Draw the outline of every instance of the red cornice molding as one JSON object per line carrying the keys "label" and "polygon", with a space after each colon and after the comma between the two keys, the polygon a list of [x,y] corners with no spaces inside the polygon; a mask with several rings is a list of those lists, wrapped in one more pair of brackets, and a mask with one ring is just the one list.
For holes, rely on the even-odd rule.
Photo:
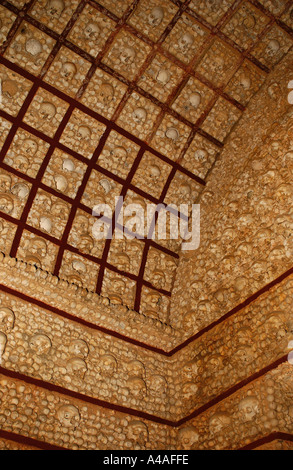
{"label": "red cornice molding", "polygon": [[287,354],[263,369],[240,382],[234,386],[219,395],[204,405],[194,411],[187,416],[177,421],[173,421],[138,410],[115,404],[76,392],[54,384],[22,374],[18,372],[6,369],[0,366],[0,374],[10,378],[22,381],[50,391],[71,397],[75,399],[108,409],[130,415],[175,428],[184,424],[195,418],[207,410],[230,396],[245,386],[261,377],[270,371],[276,368],[287,361]]}
{"label": "red cornice molding", "polygon": [[167,357],[171,357],[176,353],[200,337],[204,334],[223,322],[227,319],[246,307],[262,295],[280,283],[288,277],[293,274],[293,267],[284,273],[251,296],[228,312],[220,318],[183,342],[170,351],[165,351],[121,334],[112,330],[97,325],[75,316],[61,309],[52,306],[35,298],[31,297],[16,290],[17,289],[10,288],[0,283],[0,290],[23,300],[31,303],[56,314],[62,317],[67,318],[72,321],[102,332],[120,339],[124,341],[157,353]]}

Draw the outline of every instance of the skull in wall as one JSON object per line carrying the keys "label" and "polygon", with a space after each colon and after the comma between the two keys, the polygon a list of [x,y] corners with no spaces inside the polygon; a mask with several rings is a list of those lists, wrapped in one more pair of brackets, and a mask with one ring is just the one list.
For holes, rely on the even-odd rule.
{"label": "skull in wall", "polygon": [[191,450],[194,445],[198,442],[199,438],[199,434],[195,427],[193,426],[188,426],[184,428],[181,428],[178,432],[178,438],[177,436],[178,444],[178,450]]}
{"label": "skull in wall", "polygon": [[80,420],[80,416],[78,408],[73,405],[67,404],[62,406],[58,409],[57,413],[57,417],[62,425],[63,426],[68,427],[72,427],[76,428],[78,425]]}
{"label": "skull in wall", "polygon": [[91,22],[85,27],[84,32],[84,36],[88,39],[92,40],[96,40],[100,34],[101,32],[101,30],[98,24],[93,22]]}
{"label": "skull in wall", "polygon": [[114,90],[113,86],[109,83],[107,83],[105,82],[100,85],[97,95],[97,101],[103,103],[101,104],[107,105],[113,100],[114,96]]}
{"label": "skull in wall", "polygon": [[116,358],[111,354],[105,354],[100,357],[100,361],[99,370],[101,374],[106,376],[111,378],[116,371],[118,366]]}
{"label": "skull in wall", "polygon": [[51,340],[48,336],[40,333],[39,333],[32,335],[32,336],[29,341],[29,346],[31,350],[32,351],[38,355],[48,354],[50,350],[52,345]]}
{"label": "skull in wall", "polygon": [[18,83],[16,81],[7,79],[2,81],[2,96],[8,98],[8,99],[12,99],[16,98],[16,96],[20,88]]}
{"label": "skull in wall", "polygon": [[136,53],[134,48],[130,46],[127,46],[122,49],[119,58],[120,56],[120,61],[126,66],[131,65],[134,61],[136,57]]}
{"label": "skull in wall", "polygon": [[65,62],[62,66],[62,67],[60,72],[61,76],[65,78],[67,82],[70,82],[74,78],[77,73],[77,69],[75,65],[71,62]]}
{"label": "skull in wall", "polygon": [[127,380],[126,384],[130,392],[133,397],[139,400],[143,400],[147,394],[147,390],[145,382],[140,378],[136,377],[132,377]]}
{"label": "skull in wall", "polygon": [[147,113],[145,109],[141,107],[137,107],[139,108],[134,109],[133,114],[132,112],[133,120],[138,124],[142,124],[146,121],[147,115]]}
{"label": "skull in wall", "polygon": [[27,40],[25,44],[25,49],[27,53],[34,57],[36,57],[42,52],[43,48],[41,42],[36,39],[32,38],[31,38]]}
{"label": "skull in wall", "polygon": [[87,357],[88,353],[89,353],[89,349],[87,344],[86,341],[80,339],[76,339],[71,342],[69,346],[69,350],[70,354],[74,356],[83,358]]}
{"label": "skull in wall", "polygon": [[231,418],[229,414],[225,412],[217,412],[210,418],[209,423],[209,429],[212,436],[218,434],[231,425]]}
{"label": "skull in wall", "polygon": [[148,435],[148,429],[146,425],[142,422],[137,420],[132,420],[129,424],[127,428],[127,438],[133,443],[135,447],[137,446],[141,449],[145,449],[145,447],[148,441],[149,436]]}
{"label": "skull in wall", "polygon": [[247,422],[253,420],[259,412],[259,402],[257,398],[253,396],[248,396],[241,400],[239,404],[239,411],[241,418],[243,422]]}
{"label": "skull in wall", "polygon": [[67,363],[67,368],[68,372],[74,376],[79,379],[83,379],[85,374],[87,370],[87,366],[84,360],[79,357],[72,357]]}
{"label": "skull in wall", "polygon": [[56,19],[60,18],[61,15],[65,8],[65,4],[63,0],[48,0],[47,4],[46,5],[46,11],[48,16],[52,19]]}
{"label": "skull in wall", "polygon": [[191,47],[194,41],[194,37],[189,33],[187,32],[181,36],[178,42],[178,47],[180,52],[184,55],[186,54]]}
{"label": "skull in wall", "polygon": [[281,47],[279,42],[275,39],[271,39],[268,44],[265,52],[266,54],[269,58],[274,58],[272,57],[276,56],[279,51]]}
{"label": "skull in wall", "polygon": [[31,157],[35,155],[38,149],[38,145],[37,142],[32,139],[28,138],[24,140],[22,144],[21,150],[26,156]]}
{"label": "skull in wall", "polygon": [[148,16],[148,22],[151,27],[155,27],[159,26],[162,22],[164,17],[164,9],[160,6],[155,6],[151,11]]}
{"label": "skull in wall", "polygon": [[0,309],[0,330],[3,332],[8,332],[12,330],[14,328],[15,316],[14,312],[10,308],[1,306]]}
{"label": "skull in wall", "polygon": [[56,108],[53,103],[49,102],[42,102],[40,106],[39,113],[40,119],[45,122],[47,121],[51,121],[54,117],[56,114]]}

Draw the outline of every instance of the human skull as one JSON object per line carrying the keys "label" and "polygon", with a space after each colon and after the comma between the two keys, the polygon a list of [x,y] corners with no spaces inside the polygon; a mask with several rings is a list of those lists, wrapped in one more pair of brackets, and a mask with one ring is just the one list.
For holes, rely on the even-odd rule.
{"label": "human skull", "polygon": [[79,274],[83,274],[87,272],[86,266],[82,261],[75,259],[72,263],[72,268],[78,272]]}
{"label": "human skull", "polygon": [[0,191],[3,192],[10,192],[12,179],[11,178],[8,174],[0,174]]}
{"label": "human skull", "polygon": [[13,99],[17,94],[19,87],[19,85],[15,81],[8,79],[7,80],[3,80],[2,85],[2,96],[3,96],[9,99]]}
{"label": "human skull", "polygon": [[52,344],[50,338],[46,335],[39,333],[37,333],[32,336],[29,341],[29,345],[31,350],[38,355],[47,354],[51,348]]}
{"label": "human skull", "polygon": [[91,138],[91,130],[88,126],[82,125],[80,127],[79,125],[77,132],[77,136],[83,140],[90,140]]}
{"label": "human skull", "polygon": [[170,72],[168,70],[164,69],[160,69],[158,73],[157,72],[156,80],[162,85],[166,85],[170,80]]}
{"label": "human skull", "polygon": [[68,81],[70,81],[73,79],[77,72],[77,69],[75,65],[71,62],[65,62],[62,67],[61,70],[60,74]]}
{"label": "human skull", "polygon": [[127,157],[127,151],[124,147],[120,146],[116,147],[112,150],[110,152],[111,155],[120,162],[124,163],[126,161]]}
{"label": "human skull", "polygon": [[136,57],[136,53],[134,48],[129,46],[128,47],[124,47],[121,52],[120,57],[121,62],[126,65],[131,65],[135,59]]}
{"label": "human skull", "polygon": [[99,88],[97,96],[97,100],[102,102],[104,105],[108,105],[113,99],[114,95],[114,89],[112,85],[108,83],[102,83]]}
{"label": "human skull", "polygon": [[194,37],[189,33],[185,33],[179,40],[178,45],[180,51],[184,54],[186,54],[189,49],[190,48],[194,41]]}
{"label": "human skull", "polygon": [[112,288],[114,292],[120,292],[122,295],[125,291],[126,287],[126,283],[120,278],[113,278],[111,281]]}
{"label": "human skull", "polygon": [[236,343],[241,346],[246,345],[248,345],[252,343],[252,330],[248,327],[243,327],[238,330],[235,338]]}
{"label": "human skull", "polygon": [[276,55],[280,49],[280,44],[277,40],[273,39],[271,40],[270,40],[267,46],[266,50],[266,54],[270,57],[272,57]]}
{"label": "human skull", "polygon": [[4,307],[0,307],[0,330],[4,332],[7,332],[11,331],[14,327],[15,317],[14,313],[10,308]]}
{"label": "human skull", "polygon": [[148,440],[148,429],[146,425],[142,422],[137,420],[134,420],[129,423],[127,430],[127,436],[133,443],[141,448],[145,448],[146,444]]}
{"label": "human skull", "polygon": [[25,172],[29,167],[29,160],[25,156],[19,155],[15,157],[14,165],[15,163],[15,168],[22,172]]}
{"label": "human skull", "polygon": [[191,450],[193,445],[197,442],[199,438],[199,434],[194,426],[188,426],[184,428],[181,428],[178,432],[178,450]]}
{"label": "human skull", "polygon": [[246,91],[250,89],[251,87],[251,81],[250,77],[246,76],[247,75],[242,75],[239,82],[241,87]]}
{"label": "human skull", "polygon": [[164,9],[160,6],[158,6],[153,8],[148,16],[148,22],[150,26],[155,27],[159,26],[161,23],[164,17]]}
{"label": "human skull", "polygon": [[80,379],[83,379],[85,374],[87,370],[87,366],[84,360],[78,357],[75,357],[68,360],[67,364],[67,368],[68,372],[72,374],[76,377]]}
{"label": "human skull", "polygon": [[75,285],[79,287],[83,287],[83,283],[81,277],[75,274],[71,274],[71,275],[66,276],[67,281],[71,284]]}
{"label": "human skull", "polygon": [[11,190],[11,193],[21,200],[25,200],[27,196],[29,193],[29,188],[26,184],[22,183],[18,183],[14,185]]}
{"label": "human skull", "polygon": [[184,183],[179,184],[180,194],[186,196],[190,196],[191,194],[191,190],[192,192],[191,186],[187,183],[184,182]]}
{"label": "human skull", "polygon": [[26,52],[35,57],[36,56],[37,56],[42,52],[43,48],[41,42],[33,38],[29,39],[28,39],[25,44],[25,48]]}
{"label": "human skull", "polygon": [[96,39],[100,35],[101,31],[101,30],[98,24],[96,23],[91,22],[85,27],[84,32],[85,37],[91,40]]}
{"label": "human skull", "polygon": [[66,190],[68,186],[68,183],[66,179],[63,175],[56,175],[55,177],[54,175],[54,180],[57,191],[63,192],[63,194]]}
{"label": "human skull", "polygon": [[183,379],[191,380],[195,378],[198,373],[199,367],[198,363],[197,361],[193,359],[185,364],[182,369],[182,375]]}
{"label": "human skull", "polygon": [[155,398],[157,398],[159,394],[160,395],[165,395],[167,391],[167,383],[166,379],[162,376],[158,375],[155,375],[150,378],[150,394]]}
{"label": "human skull", "polygon": [[155,166],[154,164],[149,167],[149,173],[152,178],[156,178],[156,179],[160,177],[161,173],[161,172],[160,168],[156,165]]}
{"label": "human skull", "polygon": [[75,406],[67,404],[60,407],[57,412],[57,417],[63,426],[68,427],[72,427],[76,428],[80,420],[80,415],[78,410]]}
{"label": "human skull", "polygon": [[209,424],[209,428],[212,435],[218,434],[220,432],[231,424],[231,419],[228,413],[222,412],[216,412],[210,419]]}
{"label": "human skull", "polygon": [[67,171],[72,172],[75,170],[75,166],[74,162],[69,158],[67,158],[63,160],[62,168]]}
{"label": "human skull", "polygon": [[192,107],[196,109],[197,108],[198,108],[201,102],[201,97],[200,93],[196,92],[197,93],[192,93],[189,98],[189,102]]}
{"label": "human skull", "polygon": [[239,404],[239,410],[242,421],[247,422],[252,420],[258,414],[259,410],[259,402],[257,398],[253,396],[248,396],[241,400]]}
{"label": "human skull", "polygon": [[40,228],[48,233],[50,233],[52,229],[52,222],[50,218],[46,217],[41,217],[39,222]]}
{"label": "human skull", "polygon": [[53,19],[58,19],[61,15],[65,7],[65,2],[64,4],[63,0],[49,0],[46,6],[46,10],[48,15]]}
{"label": "human skull", "polygon": [[76,339],[71,342],[69,346],[69,351],[71,355],[83,358],[87,357],[89,350],[87,343],[83,340],[79,339]]}
{"label": "human skull", "polygon": [[32,139],[28,138],[23,141],[21,151],[22,149],[22,152],[29,156],[34,156],[36,153],[38,149],[38,144]]}
{"label": "human skull", "polygon": [[175,141],[179,139],[179,134],[178,130],[174,127],[170,127],[166,130],[165,135],[166,137],[172,141]]}
{"label": "human skull", "polygon": [[99,370],[100,368],[100,373],[108,377],[112,377],[115,372],[116,372],[117,368],[117,361],[115,357],[113,355],[109,354],[105,354],[100,357],[100,365]]}
{"label": "human skull", "polygon": [[126,367],[129,375],[135,377],[145,377],[145,369],[143,363],[137,360],[133,360],[133,361],[128,362]]}
{"label": "human skull", "polygon": [[133,396],[133,397],[138,399],[140,400],[144,399],[145,396],[147,391],[145,381],[137,377],[132,377],[127,380],[127,386],[130,392]]}
{"label": "human skull", "polygon": [[53,216],[62,220],[65,220],[68,214],[68,206],[64,203],[60,201],[58,201],[54,203],[51,208],[51,213]]}
{"label": "human skull", "polygon": [[56,107],[50,102],[44,102],[40,104],[40,109],[39,113],[42,121],[49,121],[53,119],[56,114]]}
{"label": "human skull", "polygon": [[47,245],[45,240],[39,237],[37,237],[31,240],[29,245],[30,247],[30,252],[35,255],[42,258],[46,256],[47,252]]}
{"label": "human skull", "polygon": [[141,124],[145,122],[147,115],[147,113],[145,109],[140,107],[135,109],[134,110],[132,114],[133,118],[133,119],[136,123]]}
{"label": "human skull", "polygon": [[4,212],[8,214],[12,213],[14,208],[14,203],[11,197],[6,194],[0,193],[0,211]]}
{"label": "human skull", "polygon": [[242,346],[235,352],[233,360],[234,362],[239,368],[244,367],[252,363],[254,356],[252,348],[248,346]]}
{"label": "human skull", "polygon": [[197,149],[199,150],[195,151],[194,156],[195,160],[199,162],[200,163],[202,163],[208,160],[208,152],[204,149]]}
{"label": "human skull", "polygon": [[2,357],[4,353],[7,341],[7,336],[2,332],[0,332],[0,365],[2,361]]}
{"label": "human skull", "polygon": [[254,16],[250,14],[248,14],[243,20],[242,25],[247,29],[253,29],[256,24],[256,20]]}
{"label": "human skull", "polygon": [[182,387],[182,397],[184,400],[189,402],[193,400],[191,399],[194,399],[198,391],[198,385],[192,382],[186,382]]}
{"label": "human skull", "polygon": [[223,69],[225,65],[225,61],[224,57],[219,55],[219,56],[214,57],[213,64],[213,70],[219,72],[221,72]]}

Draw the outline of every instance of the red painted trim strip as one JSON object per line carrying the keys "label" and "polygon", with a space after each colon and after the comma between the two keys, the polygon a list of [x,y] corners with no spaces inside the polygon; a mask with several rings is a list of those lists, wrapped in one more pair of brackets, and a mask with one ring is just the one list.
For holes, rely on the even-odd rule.
{"label": "red painted trim strip", "polygon": [[35,447],[41,450],[68,450],[68,449],[37,440],[36,439],[10,432],[4,430],[0,430],[0,438],[12,441],[26,446]]}
{"label": "red painted trim strip", "polygon": [[168,354],[163,350],[133,339],[126,336],[118,333],[112,330],[102,327],[78,317],[75,316],[68,313],[63,310],[56,308],[34,298],[28,296],[13,289],[7,287],[0,283],[0,290],[6,293],[17,297],[25,301],[33,304],[43,309],[51,311],[59,316],[92,329],[97,330],[126,342],[160,354],[164,356],[168,356]]}
{"label": "red painted trim strip", "polygon": [[283,440],[291,442],[293,442],[293,435],[288,433],[278,432],[274,432],[247,445],[236,450],[253,450],[263,445],[271,442],[277,440]]}

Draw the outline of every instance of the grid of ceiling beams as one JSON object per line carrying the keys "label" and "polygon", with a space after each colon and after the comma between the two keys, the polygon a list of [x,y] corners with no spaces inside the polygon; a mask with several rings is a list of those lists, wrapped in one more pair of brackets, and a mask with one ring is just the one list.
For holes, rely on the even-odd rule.
{"label": "grid of ceiling beams", "polygon": [[[167,322],[172,287],[181,244],[173,240],[153,240],[145,236],[135,240],[94,240],[91,229],[95,219],[92,214],[93,206],[101,200],[113,206],[114,196],[123,196],[127,202],[154,203],[164,209],[168,204],[195,203],[205,185],[205,180],[232,129],[272,68],[277,64],[292,45],[293,12],[292,1],[208,1],[203,2],[172,0],[98,1],[59,1],[62,7],[60,15],[48,16],[49,0],[0,2],[1,42],[0,71],[2,91],[0,110],[2,136],[0,164],[1,187],[0,206],[1,250],[36,264],[56,275],[110,298],[111,302],[123,303],[134,309]],[[27,43],[32,39],[42,46],[41,52],[27,52]],[[167,138],[168,128],[175,132],[176,138]],[[113,214],[113,221],[118,215],[117,209]],[[53,103],[55,115],[50,115]],[[193,103],[200,95],[200,103]]]}

